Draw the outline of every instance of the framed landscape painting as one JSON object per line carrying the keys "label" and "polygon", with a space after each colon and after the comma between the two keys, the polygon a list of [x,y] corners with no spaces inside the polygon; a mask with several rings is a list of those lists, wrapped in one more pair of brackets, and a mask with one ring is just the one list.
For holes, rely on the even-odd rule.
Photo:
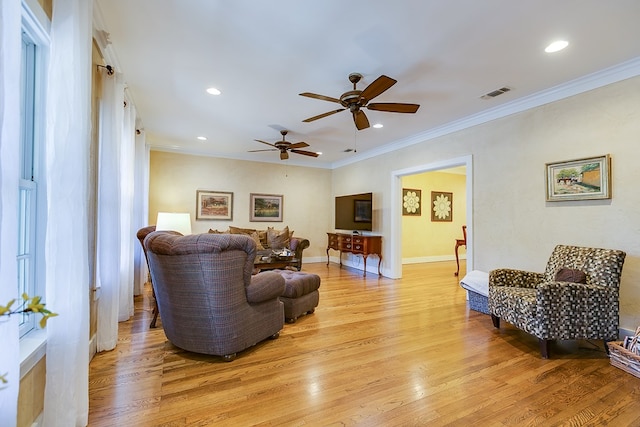
{"label": "framed landscape painting", "polygon": [[283,222],[283,195],[258,194],[250,193],[250,222],[261,222],[265,221],[270,222]]}
{"label": "framed landscape painting", "polygon": [[197,190],[196,220],[232,220],[233,214],[233,192],[224,192],[201,190]]}
{"label": "framed landscape painting", "polygon": [[604,199],[611,199],[610,170],[610,155],[602,155],[602,156],[550,163],[546,163],[546,201],[562,201]]}

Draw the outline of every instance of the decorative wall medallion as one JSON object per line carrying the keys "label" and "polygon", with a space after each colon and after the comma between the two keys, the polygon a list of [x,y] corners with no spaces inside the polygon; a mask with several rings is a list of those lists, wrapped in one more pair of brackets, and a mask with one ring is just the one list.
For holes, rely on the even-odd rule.
{"label": "decorative wall medallion", "polygon": [[421,216],[421,206],[422,202],[421,197],[421,190],[417,189],[403,189],[403,193],[402,208],[403,215],[416,216]]}
{"label": "decorative wall medallion", "polygon": [[439,192],[431,191],[431,222],[452,222],[453,198],[453,193],[449,192]]}

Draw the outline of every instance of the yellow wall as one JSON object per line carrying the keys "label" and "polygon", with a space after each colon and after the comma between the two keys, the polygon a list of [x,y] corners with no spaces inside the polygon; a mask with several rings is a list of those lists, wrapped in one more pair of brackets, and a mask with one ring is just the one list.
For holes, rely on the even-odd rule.
{"label": "yellow wall", "polygon": [[[466,225],[466,176],[458,173],[450,173],[442,171],[435,171],[402,177],[403,188],[422,190],[421,216],[402,215],[402,253],[403,263],[438,261],[454,259],[455,239],[462,239],[462,225]],[[453,194],[452,215],[452,222],[431,222],[431,191],[442,192],[449,192]],[[459,248],[460,255],[465,255],[465,248]]]}

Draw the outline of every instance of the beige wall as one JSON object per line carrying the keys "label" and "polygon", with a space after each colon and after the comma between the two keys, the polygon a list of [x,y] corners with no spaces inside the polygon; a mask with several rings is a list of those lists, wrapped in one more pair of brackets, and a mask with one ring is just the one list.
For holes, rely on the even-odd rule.
{"label": "beige wall", "polygon": [[[466,176],[458,173],[438,172],[434,171],[405,176],[402,180],[402,187],[421,190],[421,216],[402,215],[402,263],[408,263],[438,261],[455,259],[454,249],[455,245],[455,239],[463,239],[462,226],[466,224]],[[431,222],[431,191],[442,192],[449,192],[453,194],[452,217],[452,222]],[[464,257],[466,251],[463,246],[459,250],[460,256]]]}
{"label": "beige wall", "polygon": [[[225,230],[230,226],[264,229],[268,226],[279,228],[287,226],[298,236],[310,239],[310,247],[304,251],[304,262],[318,262],[326,255],[327,233],[333,208],[330,187],[331,170],[290,166],[284,162],[276,164],[216,158],[152,151],[150,157],[149,224],[155,224],[158,211],[178,212],[190,212],[193,233],[203,233],[211,229]],[[196,190],[233,192],[233,221],[196,220]],[[283,222],[249,222],[250,193],[275,194],[283,195]]]}
{"label": "beige wall", "polygon": [[[417,144],[400,150],[336,169],[332,173],[333,193],[343,193],[355,190],[374,191],[380,216],[376,231],[383,235],[383,254],[390,252],[391,206],[392,172],[472,155],[473,175],[466,178],[473,180],[473,224],[467,224],[473,235],[473,265],[475,269],[486,271],[501,267],[519,268],[542,272],[555,244],[570,244],[621,249],[627,252],[620,293],[621,313],[621,327],[634,330],[640,323],[640,194],[638,187],[640,179],[638,136],[640,132],[640,76],[520,113]],[[612,184],[613,196],[612,200],[568,202],[545,202],[545,163],[607,154],[612,156]],[[389,270],[388,255],[383,263],[383,272]]]}

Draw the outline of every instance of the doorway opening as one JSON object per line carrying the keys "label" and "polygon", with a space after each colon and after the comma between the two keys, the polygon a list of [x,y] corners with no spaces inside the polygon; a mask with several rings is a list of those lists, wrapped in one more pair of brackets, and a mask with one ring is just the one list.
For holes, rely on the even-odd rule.
{"label": "doorway opening", "polygon": [[[406,177],[427,172],[441,171],[454,168],[464,167],[466,175],[465,184],[465,208],[467,231],[466,271],[473,270],[473,217],[472,200],[473,196],[472,167],[472,156],[470,155],[438,162],[416,166],[400,170],[392,171],[391,208],[391,222],[390,245],[391,249],[390,266],[390,277],[395,278],[402,278],[402,195],[403,177]],[[423,215],[430,215],[430,194],[423,194],[424,206]],[[460,277],[464,277],[465,271],[460,271]],[[453,239],[452,250],[455,244]]]}

